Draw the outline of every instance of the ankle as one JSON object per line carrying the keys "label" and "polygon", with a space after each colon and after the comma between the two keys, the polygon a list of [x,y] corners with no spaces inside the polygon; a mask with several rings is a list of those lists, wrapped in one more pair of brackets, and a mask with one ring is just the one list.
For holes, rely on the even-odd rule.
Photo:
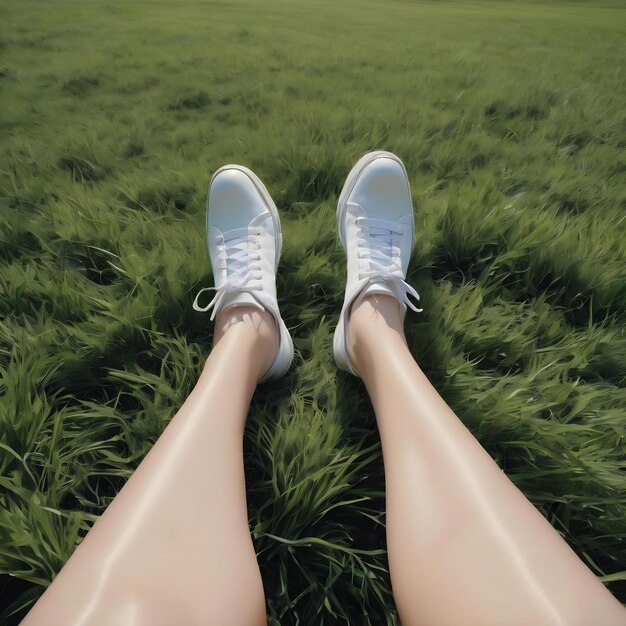
{"label": "ankle", "polygon": [[216,318],[214,337],[214,346],[226,336],[237,335],[236,341],[248,347],[253,356],[258,380],[271,368],[278,351],[280,339],[279,330],[274,316],[265,309],[260,309],[254,306],[243,305],[230,307],[220,312]]}
{"label": "ankle", "polygon": [[348,326],[346,347],[349,359],[356,369],[361,371],[368,357],[383,342],[400,339],[406,346],[406,341],[403,328],[404,314],[396,298],[382,294],[371,294],[357,298],[348,312],[347,318]]}

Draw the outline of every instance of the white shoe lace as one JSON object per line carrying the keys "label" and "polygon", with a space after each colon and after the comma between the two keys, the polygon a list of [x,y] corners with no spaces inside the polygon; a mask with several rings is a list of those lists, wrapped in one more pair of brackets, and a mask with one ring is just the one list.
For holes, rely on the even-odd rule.
{"label": "white shoe lace", "polygon": [[[245,227],[231,230],[224,233],[221,241],[217,246],[217,253],[215,266],[213,270],[216,276],[218,270],[223,269],[227,271],[227,280],[219,287],[202,288],[197,294],[192,307],[198,311],[205,312],[214,307],[210,320],[213,320],[225,298],[229,295],[247,291],[263,291],[261,266],[257,263],[261,260],[260,247],[255,237],[261,234],[261,228],[255,227]],[[198,302],[202,292],[215,290],[215,295],[209,304],[204,307],[200,307]]]}
{"label": "white shoe lace", "polygon": [[400,238],[403,233],[401,226],[391,221],[359,216],[354,220],[359,229],[357,236],[357,251],[359,262],[358,293],[368,284],[376,282],[382,282],[394,292],[398,300],[417,312],[422,312],[409,300],[409,294],[419,301],[420,297],[416,290],[405,282],[401,264],[401,257]]}

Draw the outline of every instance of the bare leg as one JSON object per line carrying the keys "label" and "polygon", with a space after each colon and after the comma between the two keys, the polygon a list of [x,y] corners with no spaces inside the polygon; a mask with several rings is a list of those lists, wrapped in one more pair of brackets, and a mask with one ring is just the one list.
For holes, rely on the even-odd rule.
{"label": "bare leg", "polygon": [[386,479],[388,551],[394,595],[404,626],[425,625],[503,626],[520,625],[606,626],[626,624],[626,611],[576,555],[540,513],[511,482],[441,398],[411,356],[404,337],[402,316],[395,298],[375,294],[355,301],[350,321],[350,358],[362,375],[375,410],[383,448]]}
{"label": "bare leg", "polygon": [[267,624],[262,582],[248,526],[242,448],[245,420],[257,381],[270,368],[279,342],[274,318],[268,313],[248,306],[222,311],[216,321],[215,344],[196,386],[136,471],[81,543],[60,573],[23,622],[24,626],[158,626],[184,625],[256,626]]}

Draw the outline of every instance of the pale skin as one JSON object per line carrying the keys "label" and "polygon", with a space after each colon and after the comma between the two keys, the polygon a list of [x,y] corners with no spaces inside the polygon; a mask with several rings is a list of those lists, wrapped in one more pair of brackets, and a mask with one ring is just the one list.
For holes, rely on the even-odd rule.
{"label": "pale skin", "polygon": [[394,597],[404,626],[432,625],[479,626],[607,626],[626,624],[626,611],[523,494],[511,482],[436,391],[409,352],[403,329],[403,316],[395,298],[377,294],[356,302],[351,315],[349,352],[353,363],[361,374],[373,404],[382,443],[386,482],[387,546]]}
{"label": "pale skin", "polygon": [[243,460],[243,433],[250,402],[258,380],[270,367],[278,345],[278,336],[273,316],[252,306],[227,309],[216,318],[214,345],[195,388],[128,481],[21,624],[25,626],[193,626],[262,626],[267,623],[262,582],[248,526]]}
{"label": "pale skin", "polygon": [[[349,353],[371,397],[381,437],[386,476],[387,540],[393,592],[403,626],[487,626],[518,625],[601,626],[626,625],[626,611],[494,462],[434,389],[409,352],[403,332],[403,316],[395,298],[374,294],[356,301],[349,326]],[[217,317],[213,349],[195,388],[123,489],[109,506],[24,621],[23,626],[168,626],[175,622],[188,625],[261,626],[267,623],[262,582],[248,528],[242,454],[243,428],[256,383],[270,367],[279,341],[272,315],[254,308],[239,307],[222,311]]]}

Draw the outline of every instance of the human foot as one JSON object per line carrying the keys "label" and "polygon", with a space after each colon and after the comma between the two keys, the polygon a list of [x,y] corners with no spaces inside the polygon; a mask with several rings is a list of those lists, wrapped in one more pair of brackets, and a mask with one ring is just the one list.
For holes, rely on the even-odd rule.
{"label": "human foot", "polygon": [[[279,332],[279,345],[272,365],[259,382],[277,379],[284,375],[292,362],[294,351],[291,337],[281,317],[276,298],[276,274],[282,247],[282,233],[278,211],[269,193],[261,181],[251,170],[240,165],[228,164],[218,169],[212,177],[208,191],[207,226],[208,249],[216,287],[201,289],[193,303],[194,310],[207,311],[212,308],[211,321],[221,311],[231,307],[240,306],[255,307],[269,312],[273,317]],[[199,297],[204,291],[214,289],[216,293],[212,301],[204,307],[199,307]]]}
{"label": "human foot", "polygon": [[413,242],[413,208],[407,174],[402,161],[393,153],[382,151],[375,151],[366,154],[358,161],[349,174],[338,201],[337,216],[340,238],[347,255],[347,281],[344,302],[334,337],[333,348],[335,359],[339,367],[355,375],[360,376],[349,356],[348,322],[352,305],[359,296],[382,294],[396,298],[403,318],[407,306],[416,311],[421,311],[409,299],[410,294],[419,301],[419,295],[405,280]]}

